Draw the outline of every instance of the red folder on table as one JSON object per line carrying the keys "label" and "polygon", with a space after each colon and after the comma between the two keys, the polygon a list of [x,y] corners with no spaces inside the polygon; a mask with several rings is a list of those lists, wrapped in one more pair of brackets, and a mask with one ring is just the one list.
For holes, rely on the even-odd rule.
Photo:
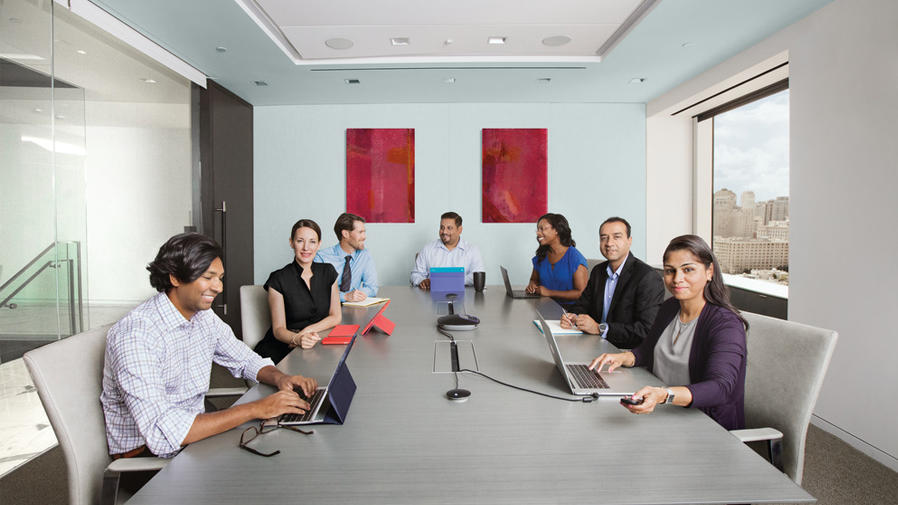
{"label": "red folder on table", "polygon": [[329,345],[333,344],[342,345],[348,344],[356,333],[360,325],[338,325],[332,329],[328,336],[322,339],[321,343],[325,345]]}

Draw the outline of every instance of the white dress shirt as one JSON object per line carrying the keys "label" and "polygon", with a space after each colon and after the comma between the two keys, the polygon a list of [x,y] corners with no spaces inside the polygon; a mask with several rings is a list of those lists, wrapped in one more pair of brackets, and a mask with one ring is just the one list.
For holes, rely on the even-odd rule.
{"label": "white dress shirt", "polygon": [[137,307],[111,328],[107,336],[103,377],[103,390],[100,397],[105,417],[109,454],[124,453],[145,444],[152,453],[161,457],[172,457],[178,452],[197,415],[204,412],[204,397],[209,388],[212,361],[228,369],[233,376],[255,381],[261,368],[273,364],[271,360],[262,358],[237,339],[230,327],[210,309],[197,312],[189,322],[174,306],[165,293],[159,293]]}
{"label": "white dress shirt", "polygon": [[460,238],[458,244],[451,251],[438,239],[424,246],[416,258],[415,270],[411,274],[411,283],[416,286],[423,280],[429,278],[430,268],[439,267],[464,267],[465,273],[465,285],[473,285],[473,272],[484,272],[485,268],[479,249],[475,246]]}

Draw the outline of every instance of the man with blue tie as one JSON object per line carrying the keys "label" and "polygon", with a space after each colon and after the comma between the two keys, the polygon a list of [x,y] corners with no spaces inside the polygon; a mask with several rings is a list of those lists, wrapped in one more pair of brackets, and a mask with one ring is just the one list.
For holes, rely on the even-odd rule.
{"label": "man with blue tie", "polygon": [[594,267],[580,299],[571,306],[561,320],[561,327],[569,328],[573,325],[586,333],[597,334],[606,339],[618,348],[629,349],[636,347],[640,344],[653,323],[664,295],[663,281],[655,270],[629,253],[632,241],[630,224],[624,218],[612,217],[605,220],[600,227],[600,252],[608,260]]}
{"label": "man with blue tie", "polygon": [[316,256],[315,262],[332,264],[338,273],[337,283],[339,288],[341,301],[356,302],[362,301],[371,296],[376,296],[378,289],[378,283],[377,274],[373,258],[365,248],[366,235],[365,220],[360,216],[349,213],[343,213],[337,219],[334,226],[334,231],[339,242],[332,247],[320,250]]}

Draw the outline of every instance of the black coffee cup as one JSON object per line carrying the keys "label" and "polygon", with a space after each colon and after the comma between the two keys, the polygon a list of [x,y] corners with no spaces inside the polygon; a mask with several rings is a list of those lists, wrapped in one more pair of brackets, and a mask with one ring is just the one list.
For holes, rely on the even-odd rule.
{"label": "black coffee cup", "polygon": [[485,283],[485,272],[473,272],[473,282],[475,291],[480,292],[484,291]]}

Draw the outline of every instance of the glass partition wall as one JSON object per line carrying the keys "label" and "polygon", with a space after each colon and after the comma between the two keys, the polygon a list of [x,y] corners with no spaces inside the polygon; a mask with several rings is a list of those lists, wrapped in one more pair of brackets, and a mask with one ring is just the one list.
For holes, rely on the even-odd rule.
{"label": "glass partition wall", "polygon": [[144,269],[164,240],[192,223],[191,183],[190,82],[74,14],[52,0],[6,0],[0,3],[0,364],[17,358],[28,349],[113,321],[153,293]]}

